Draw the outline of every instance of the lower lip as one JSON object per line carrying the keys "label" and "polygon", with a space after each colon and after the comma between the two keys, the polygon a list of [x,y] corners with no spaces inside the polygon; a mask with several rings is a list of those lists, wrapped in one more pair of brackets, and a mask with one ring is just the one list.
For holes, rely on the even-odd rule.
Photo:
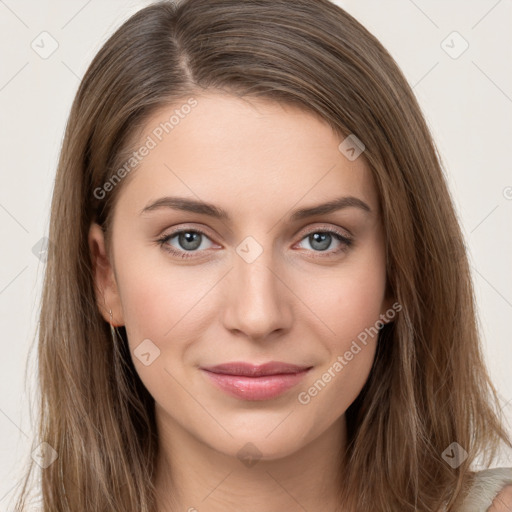
{"label": "lower lip", "polygon": [[203,371],[217,387],[234,397],[246,400],[267,400],[275,398],[297,385],[305,376],[309,369],[300,372],[292,374],[285,374],[271,375],[256,377],[250,377],[235,375],[219,374],[204,370]]}

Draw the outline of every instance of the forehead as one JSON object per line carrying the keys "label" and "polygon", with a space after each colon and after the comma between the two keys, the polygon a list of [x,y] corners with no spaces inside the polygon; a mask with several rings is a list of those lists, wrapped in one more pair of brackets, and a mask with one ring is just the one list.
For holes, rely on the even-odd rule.
{"label": "forehead", "polygon": [[225,206],[227,210],[254,212],[255,208],[272,213],[273,217],[281,208],[306,205],[345,195],[358,196],[377,211],[378,199],[371,174],[363,155],[351,162],[338,148],[343,139],[330,126],[316,115],[298,107],[260,99],[246,99],[220,93],[193,96],[193,102],[186,99],[159,110],[147,120],[135,148],[148,147],[123,189],[119,200],[132,205],[140,211],[148,202],[166,194],[186,196]]}

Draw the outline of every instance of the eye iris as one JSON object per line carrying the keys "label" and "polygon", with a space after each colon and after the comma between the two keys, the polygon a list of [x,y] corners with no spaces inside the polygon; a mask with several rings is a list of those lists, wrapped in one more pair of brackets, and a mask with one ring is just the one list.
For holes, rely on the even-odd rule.
{"label": "eye iris", "polygon": [[[315,234],[309,235],[309,239],[312,247],[320,251],[326,250],[330,245],[332,235],[328,233],[313,233]],[[315,247],[315,243],[320,242],[320,246]]]}
{"label": "eye iris", "polygon": [[194,232],[183,232],[178,235],[179,245],[184,249],[188,250],[192,250],[196,249],[200,246],[201,242],[201,234]]}

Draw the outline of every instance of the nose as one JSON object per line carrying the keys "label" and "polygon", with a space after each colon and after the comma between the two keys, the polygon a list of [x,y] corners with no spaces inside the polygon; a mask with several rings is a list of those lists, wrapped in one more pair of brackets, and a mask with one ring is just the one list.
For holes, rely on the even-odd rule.
{"label": "nose", "polygon": [[283,334],[290,330],[293,321],[292,302],[293,294],[286,285],[283,265],[277,265],[270,249],[265,251],[254,261],[248,262],[236,254],[234,258],[234,266],[227,276],[226,303],[223,313],[224,327],[232,332],[241,333],[252,340],[260,341]]}

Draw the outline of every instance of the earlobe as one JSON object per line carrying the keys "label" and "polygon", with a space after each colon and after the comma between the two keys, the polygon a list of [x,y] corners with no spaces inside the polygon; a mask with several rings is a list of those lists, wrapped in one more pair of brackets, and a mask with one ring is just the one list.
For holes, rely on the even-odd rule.
{"label": "earlobe", "polygon": [[[93,272],[94,286],[96,294],[96,302],[100,312],[104,319],[115,326],[123,325],[123,316],[120,298],[113,268],[106,250],[104,232],[100,225],[92,221],[89,231],[88,242]],[[112,319],[110,315],[110,309],[112,312]]]}

